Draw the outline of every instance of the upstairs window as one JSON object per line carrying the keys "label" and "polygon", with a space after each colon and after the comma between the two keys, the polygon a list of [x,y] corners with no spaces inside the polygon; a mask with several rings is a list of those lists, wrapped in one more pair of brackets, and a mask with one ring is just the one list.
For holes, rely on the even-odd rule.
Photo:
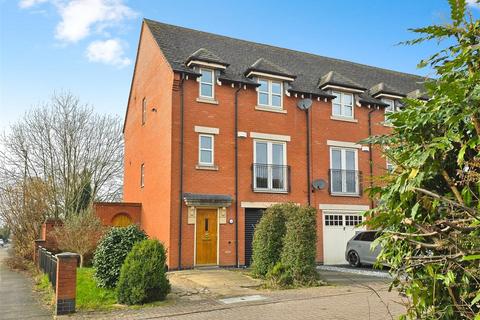
{"label": "upstairs window", "polygon": [[214,99],[214,71],[210,69],[201,68],[200,71],[201,75],[200,80],[199,94],[201,98]]}
{"label": "upstairs window", "polygon": [[259,141],[254,141],[254,155],[253,174],[254,184],[253,186],[255,191],[274,191],[287,192],[287,183],[288,167],[286,164],[286,144],[281,142]]}
{"label": "upstairs window", "polygon": [[389,118],[388,120],[389,115],[397,111],[398,111],[395,106],[395,101],[391,99],[382,99],[382,103],[383,102],[388,105],[385,108],[384,115],[385,113],[385,121],[386,123],[390,123]]}
{"label": "upstairs window", "polygon": [[212,135],[200,134],[199,137],[199,164],[205,166],[213,166],[214,164],[214,136]]}
{"label": "upstairs window", "polygon": [[336,96],[332,103],[332,115],[335,116],[347,118],[353,118],[353,94],[349,93],[339,92],[332,92],[332,94]]}
{"label": "upstairs window", "polygon": [[147,109],[147,103],[146,98],[143,98],[142,103],[142,125],[145,125],[146,121]]}
{"label": "upstairs window", "polygon": [[265,79],[259,79],[258,82],[260,85],[258,89],[258,105],[261,106],[279,109],[282,109],[283,104],[283,100],[282,96],[283,86],[282,82],[278,81],[271,80]]}
{"label": "upstairs window", "polygon": [[145,171],[145,166],[142,162],[140,170],[140,187],[142,188],[144,187]]}
{"label": "upstairs window", "polygon": [[358,165],[358,157],[356,149],[332,147],[330,153],[330,189],[332,194],[349,194],[354,195],[359,194],[359,172],[357,171]]}

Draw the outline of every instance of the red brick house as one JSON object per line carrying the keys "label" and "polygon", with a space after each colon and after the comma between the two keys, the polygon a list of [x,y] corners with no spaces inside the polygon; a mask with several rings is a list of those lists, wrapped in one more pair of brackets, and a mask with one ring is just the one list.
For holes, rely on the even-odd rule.
{"label": "red brick house", "polygon": [[408,96],[419,97],[423,79],[417,76],[198,31],[144,19],[142,27],[124,126],[125,156],[124,202],[142,203],[140,224],[150,236],[163,241],[168,249],[168,264],[171,269],[186,268],[201,265],[240,266],[250,264],[253,229],[264,209],[272,204],[290,201],[299,204],[309,204],[317,209],[317,227],[318,231],[317,262],[327,264],[344,263],[344,245],[362,219],[361,213],[373,205],[363,191],[373,183],[372,177],[384,174],[388,163],[380,151],[359,142],[370,135],[388,132],[389,128],[385,123],[385,112],[395,112],[400,105],[399,99]]}

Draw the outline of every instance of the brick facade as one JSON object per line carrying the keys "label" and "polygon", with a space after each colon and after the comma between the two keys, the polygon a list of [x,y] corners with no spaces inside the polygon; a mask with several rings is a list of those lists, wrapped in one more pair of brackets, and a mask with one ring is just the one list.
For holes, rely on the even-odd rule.
{"label": "brick facade", "polygon": [[[179,199],[180,185],[181,132],[182,122],[181,102],[183,96],[183,193],[230,195],[235,200],[235,127],[234,100],[238,85],[223,81],[215,84],[215,103],[199,102],[199,84],[194,77],[182,78],[181,73],[173,70],[147,25],[143,23],[124,127],[125,143],[125,162],[124,201],[142,203],[141,224],[149,235],[164,242],[168,250],[168,264],[171,269],[178,269],[179,207],[182,206],[182,237],[181,268],[194,266],[195,252],[195,224],[188,223],[188,207]],[[238,203],[233,202],[226,210],[226,223],[219,224],[218,260],[219,266],[244,265],[245,208],[242,203],[260,203],[292,202],[304,205],[308,203],[307,171],[307,125],[305,113],[296,106],[302,94],[283,95],[283,113],[257,110],[257,93],[254,86],[242,86],[238,94],[238,131],[246,133],[247,137],[238,138]],[[311,180],[322,179],[328,182],[330,163],[330,151],[329,140],[355,144],[373,134],[387,133],[389,129],[383,124],[384,110],[378,106],[354,103],[354,121],[343,121],[332,119],[332,103],[330,99],[313,97],[313,104],[310,108]],[[252,132],[288,136],[290,141],[286,142],[287,163],[290,167],[290,191],[286,193],[265,193],[252,191],[253,138]],[[318,210],[317,225],[318,233],[317,262],[323,262],[323,220],[320,204],[372,206],[365,192],[355,196],[332,196],[327,188],[312,191],[310,204]],[[379,149],[371,149],[364,144],[357,147],[358,161],[358,170],[363,173],[363,189],[370,186],[370,156],[372,160],[372,174],[377,177],[385,172],[386,162]],[[198,169],[199,133],[195,131],[195,126],[216,128],[220,131],[214,135],[214,158],[215,170]],[[142,124],[142,98],[147,100],[146,122]],[[235,256],[235,224],[238,228],[238,257]],[[140,166],[144,164],[144,187],[140,185]],[[235,221],[235,210],[238,206],[238,221]]]}
{"label": "brick facade", "polygon": [[65,252],[56,255],[57,261],[57,276],[55,292],[55,300],[56,302],[55,311],[57,315],[61,315],[75,312],[76,291],[77,267],[79,256],[78,254]]}

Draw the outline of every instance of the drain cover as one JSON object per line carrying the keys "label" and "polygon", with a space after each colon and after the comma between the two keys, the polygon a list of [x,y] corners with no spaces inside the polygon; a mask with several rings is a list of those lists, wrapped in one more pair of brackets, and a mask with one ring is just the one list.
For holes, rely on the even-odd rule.
{"label": "drain cover", "polygon": [[244,296],[236,297],[221,299],[219,301],[225,304],[230,304],[244,302],[248,302],[265,300],[267,298],[260,295],[252,295],[248,296]]}

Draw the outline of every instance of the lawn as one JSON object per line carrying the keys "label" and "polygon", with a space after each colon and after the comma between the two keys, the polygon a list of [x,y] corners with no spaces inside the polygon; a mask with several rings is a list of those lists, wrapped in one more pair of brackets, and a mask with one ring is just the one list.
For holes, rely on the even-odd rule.
{"label": "lawn", "polygon": [[96,283],[93,277],[94,272],[94,268],[77,268],[77,285],[76,308],[79,310],[109,310],[118,307],[115,289],[109,289],[97,287]]}

